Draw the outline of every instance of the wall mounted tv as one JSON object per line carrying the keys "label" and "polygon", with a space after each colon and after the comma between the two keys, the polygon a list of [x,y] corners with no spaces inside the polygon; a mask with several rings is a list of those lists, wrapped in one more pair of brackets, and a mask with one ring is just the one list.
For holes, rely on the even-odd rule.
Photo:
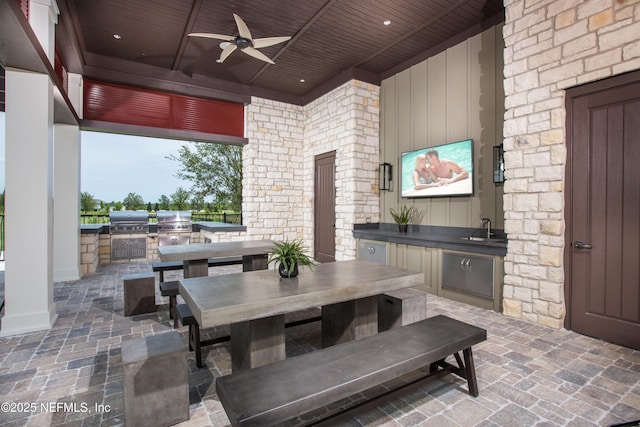
{"label": "wall mounted tv", "polygon": [[429,147],[402,153],[401,158],[401,196],[407,198],[466,196],[473,195],[474,188],[473,181],[473,139],[466,140]]}

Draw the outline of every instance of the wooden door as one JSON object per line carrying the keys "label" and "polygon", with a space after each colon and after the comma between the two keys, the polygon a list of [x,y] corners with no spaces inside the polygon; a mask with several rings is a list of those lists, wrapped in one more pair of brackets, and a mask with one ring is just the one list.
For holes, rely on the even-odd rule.
{"label": "wooden door", "polygon": [[331,262],[335,261],[335,224],[336,220],[335,205],[335,164],[336,152],[331,152],[316,156],[315,161],[314,204],[314,257],[319,262]]}
{"label": "wooden door", "polygon": [[566,327],[577,332],[640,350],[640,72],[635,72],[567,91],[568,154],[567,173],[567,241],[565,257],[568,309]]}

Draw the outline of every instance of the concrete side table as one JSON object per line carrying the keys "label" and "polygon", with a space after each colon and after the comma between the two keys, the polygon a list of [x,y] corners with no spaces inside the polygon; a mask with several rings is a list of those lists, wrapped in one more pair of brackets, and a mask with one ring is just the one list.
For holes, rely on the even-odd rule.
{"label": "concrete side table", "polygon": [[189,419],[189,402],[187,352],[186,348],[178,332],[171,332],[129,340],[122,343],[122,364],[123,374],[125,426],[146,427],[169,426]]}
{"label": "concrete side table", "polygon": [[124,315],[128,316],[153,312],[156,312],[155,291],[155,276],[153,272],[145,272],[126,275],[123,279],[124,295]]}

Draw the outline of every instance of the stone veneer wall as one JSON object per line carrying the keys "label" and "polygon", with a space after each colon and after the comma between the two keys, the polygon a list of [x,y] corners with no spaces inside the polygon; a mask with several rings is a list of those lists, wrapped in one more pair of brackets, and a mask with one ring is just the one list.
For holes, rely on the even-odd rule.
{"label": "stone veneer wall", "polygon": [[80,247],[81,245],[80,251],[82,275],[95,273],[100,261],[99,252],[100,242],[98,234],[81,234]]}
{"label": "stone veneer wall", "polygon": [[304,116],[303,107],[296,106],[280,102],[254,97],[247,107],[246,134],[249,142],[243,149],[243,221],[247,228],[247,239],[270,239],[277,240],[302,238],[303,230],[302,205],[303,201],[303,158]]}
{"label": "stone veneer wall", "polygon": [[351,81],[303,107],[257,98],[247,108],[247,137],[250,141],[243,151],[243,217],[248,230],[247,237],[258,239],[304,239],[307,248],[313,248],[314,232],[313,224],[314,162],[316,155],[336,150],[336,260],[355,259],[355,240],[352,236],[353,224],[369,218],[375,222],[379,216],[378,197],[376,193],[379,141],[379,87],[355,81]]}
{"label": "stone veneer wall", "polygon": [[505,113],[504,136],[506,179],[504,188],[505,230],[509,236],[508,254],[505,260],[504,314],[557,328],[562,327],[565,316],[563,255],[565,244],[564,190],[566,157],[565,89],[640,68],[640,0],[505,0],[506,19],[503,31],[505,42]]}
{"label": "stone veneer wall", "polygon": [[373,222],[379,222],[378,170],[379,166],[379,108],[380,87],[356,81],[351,81],[305,106],[306,118],[305,145],[303,170],[305,171],[304,188],[304,224],[309,225],[304,232],[305,241],[313,242],[314,238],[314,168],[316,155],[336,150],[336,261],[356,259],[356,243],[352,232],[354,223],[364,223],[368,217]]}

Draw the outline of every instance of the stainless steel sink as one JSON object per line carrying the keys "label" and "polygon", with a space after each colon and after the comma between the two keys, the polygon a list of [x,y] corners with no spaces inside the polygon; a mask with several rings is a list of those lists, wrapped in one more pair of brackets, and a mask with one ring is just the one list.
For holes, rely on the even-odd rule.
{"label": "stainless steel sink", "polygon": [[502,243],[506,242],[506,239],[500,238],[491,238],[472,236],[464,236],[466,237],[461,237],[458,239],[463,240],[472,241],[485,242],[489,242]]}

